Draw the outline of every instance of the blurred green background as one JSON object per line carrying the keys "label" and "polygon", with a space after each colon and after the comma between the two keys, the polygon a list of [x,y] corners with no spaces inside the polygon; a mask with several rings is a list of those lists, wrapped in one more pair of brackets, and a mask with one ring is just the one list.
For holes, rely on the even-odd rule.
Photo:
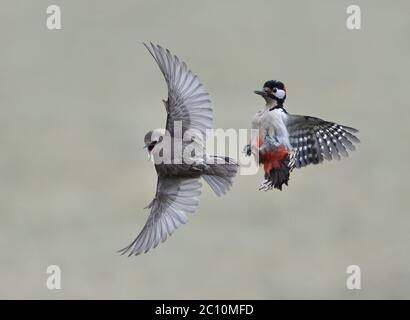
{"label": "blurred green background", "polygon": [[[362,31],[349,31],[346,27],[346,9],[351,1],[166,1],[42,1],[0,0],[0,228],[0,298],[63,298],[202,299],[340,298],[347,299],[376,298],[410,298],[409,136],[410,6],[408,1],[355,1],[362,11]],[[165,126],[165,112],[161,100],[166,97],[166,86],[156,64],[143,46],[142,41],[152,41],[173,50],[199,76],[213,99],[215,128],[248,128],[253,115],[264,103],[252,92],[269,79],[281,79],[288,87],[287,110],[292,113],[312,115],[358,128],[362,142],[350,158],[294,171],[288,188],[281,192],[258,192],[258,186],[263,174],[237,177],[233,190],[225,197],[217,198],[205,184],[199,209],[189,222],[158,248],[145,255],[129,258],[117,255],[116,251],[130,242],[145,224],[148,211],[143,209],[151,200],[155,192],[156,174],[142,149],[143,135],[151,129]],[[362,273],[362,291],[346,290],[346,267],[352,264],[360,265]],[[62,271],[62,290],[50,291],[46,288],[46,267],[51,264],[58,264]],[[51,4],[60,5],[62,12],[62,30],[51,31],[46,28],[46,7]]]}

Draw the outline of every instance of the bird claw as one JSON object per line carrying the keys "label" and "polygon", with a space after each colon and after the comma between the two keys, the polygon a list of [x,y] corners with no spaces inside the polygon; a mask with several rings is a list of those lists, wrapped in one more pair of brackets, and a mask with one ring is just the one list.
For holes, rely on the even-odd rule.
{"label": "bird claw", "polygon": [[252,152],[252,149],[251,144],[248,144],[243,148],[242,153],[245,154],[247,156],[251,156]]}
{"label": "bird claw", "polygon": [[268,135],[266,135],[264,139],[264,144],[270,149],[272,149],[276,150],[278,148],[282,145],[275,137],[272,137]]}
{"label": "bird claw", "polygon": [[207,166],[202,163],[193,163],[192,165],[191,163],[190,169],[194,171],[203,172]]}

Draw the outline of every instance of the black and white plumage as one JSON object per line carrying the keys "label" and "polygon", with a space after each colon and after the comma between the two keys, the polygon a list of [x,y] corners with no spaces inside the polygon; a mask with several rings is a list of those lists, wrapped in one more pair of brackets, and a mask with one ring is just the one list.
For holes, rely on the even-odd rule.
{"label": "black and white plumage", "polygon": [[284,107],[287,91],[285,86],[282,82],[275,80],[266,81],[262,89],[254,92],[262,96],[266,103],[265,108],[257,113],[252,122],[252,129],[259,129],[259,135],[246,149],[248,156],[252,153],[258,156],[259,163],[265,168],[265,176],[259,189],[265,191],[274,188],[282,190],[282,184],[288,184],[290,173],[294,167],[301,168],[311,164],[318,164],[325,160],[340,159],[348,156],[348,151],[355,150],[355,144],[361,141],[354,135],[359,131],[353,128],[313,117],[288,114]]}
{"label": "black and white plumage", "polygon": [[286,125],[288,129],[290,142],[296,154],[296,168],[300,168],[312,164],[317,164],[327,160],[335,159],[339,160],[343,157],[348,157],[348,151],[354,151],[355,147],[354,143],[358,143],[361,141],[354,135],[358,130],[350,127],[341,125],[310,116],[288,115]]}
{"label": "black and white plumage", "polygon": [[[211,129],[213,120],[211,102],[208,94],[204,89],[197,76],[190,71],[187,66],[168,50],[151,43],[151,46],[144,44],[155,60],[164,76],[168,87],[168,99],[164,102],[167,113],[166,130],[154,130],[147,133],[144,137],[144,141],[150,155],[155,163],[155,168],[158,176],[156,194],[154,198],[148,206],[150,213],[146,224],[133,242],[119,252],[123,254],[137,255],[148,251],[167,239],[175,230],[187,221],[187,215],[195,212],[198,206],[202,186],[200,178],[204,179],[218,196],[222,195],[230,189],[239,166],[231,159],[227,157],[210,156],[204,153],[190,154],[189,158],[176,153],[173,146],[180,142],[183,149],[191,144],[202,147],[205,141],[205,134],[207,129]],[[188,130],[195,130],[198,132],[191,141],[182,140],[174,130],[179,122],[183,136]],[[160,155],[168,154],[169,150],[170,158],[163,160]],[[168,133],[170,140],[166,140]]]}

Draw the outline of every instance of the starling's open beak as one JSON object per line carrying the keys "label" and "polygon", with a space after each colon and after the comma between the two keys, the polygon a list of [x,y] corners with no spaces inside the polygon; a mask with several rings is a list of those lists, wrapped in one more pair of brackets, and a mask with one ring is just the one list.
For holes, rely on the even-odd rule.
{"label": "starling's open beak", "polygon": [[147,158],[148,161],[152,160],[151,153],[148,148],[148,146],[146,143],[143,147],[143,149],[147,149],[148,155],[148,160]]}
{"label": "starling's open beak", "polygon": [[267,92],[258,90],[255,90],[254,93],[262,96],[263,97],[267,97],[268,93],[267,95]]}

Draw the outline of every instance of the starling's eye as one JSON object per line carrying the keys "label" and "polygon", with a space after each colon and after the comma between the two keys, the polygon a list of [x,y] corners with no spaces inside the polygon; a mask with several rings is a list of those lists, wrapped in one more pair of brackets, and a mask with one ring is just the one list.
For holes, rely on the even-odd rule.
{"label": "starling's eye", "polygon": [[274,93],[278,92],[277,91],[277,88],[273,88],[272,91]]}

